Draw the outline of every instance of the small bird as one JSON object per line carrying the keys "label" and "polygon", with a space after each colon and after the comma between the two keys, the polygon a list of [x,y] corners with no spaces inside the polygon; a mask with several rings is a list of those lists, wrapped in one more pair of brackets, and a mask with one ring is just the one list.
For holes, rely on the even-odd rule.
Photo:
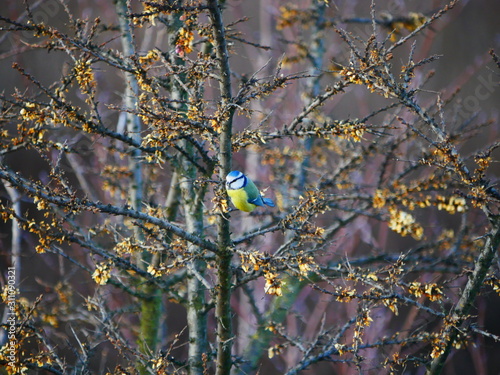
{"label": "small bird", "polygon": [[226,177],[226,190],[234,206],[241,211],[251,212],[258,206],[266,205],[272,207],[276,206],[271,199],[262,197],[258,189],[251,179],[241,172],[239,171],[231,171]]}

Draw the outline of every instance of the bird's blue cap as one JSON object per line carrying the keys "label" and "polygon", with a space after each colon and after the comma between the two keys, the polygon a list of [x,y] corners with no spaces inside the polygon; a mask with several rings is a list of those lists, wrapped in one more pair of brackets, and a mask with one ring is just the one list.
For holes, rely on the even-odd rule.
{"label": "bird's blue cap", "polygon": [[240,176],[242,173],[242,172],[235,170],[233,171],[230,172],[230,174],[229,172],[227,176],[232,178]]}

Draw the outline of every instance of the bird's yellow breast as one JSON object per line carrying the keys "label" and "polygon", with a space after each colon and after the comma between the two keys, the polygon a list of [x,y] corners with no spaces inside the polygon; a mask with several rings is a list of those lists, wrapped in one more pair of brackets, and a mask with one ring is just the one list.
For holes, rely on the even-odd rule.
{"label": "bird's yellow breast", "polygon": [[253,204],[248,202],[248,196],[244,188],[239,189],[235,190],[228,189],[227,192],[234,206],[238,209],[242,211],[248,212],[252,212],[255,208],[257,206]]}

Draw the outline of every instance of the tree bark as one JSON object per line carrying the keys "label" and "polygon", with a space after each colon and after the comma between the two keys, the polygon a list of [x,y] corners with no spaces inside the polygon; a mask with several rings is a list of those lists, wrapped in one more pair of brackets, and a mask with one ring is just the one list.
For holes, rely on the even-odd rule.
{"label": "tree bark", "polygon": [[428,375],[439,375],[442,371],[446,360],[451,351],[454,342],[457,337],[460,327],[466,318],[478,293],[483,283],[485,277],[491,265],[500,243],[500,216],[490,217],[492,228],[486,238],[486,242],[477,259],[474,270],[465,287],[457,304],[448,316],[447,322],[445,322],[446,326],[442,335],[445,341],[445,347],[441,354],[432,361],[430,367],[427,372]]}
{"label": "tree bark", "polygon": [[[216,375],[222,375],[229,374],[232,366],[231,352],[233,339],[231,309],[230,304],[232,288],[231,281],[232,277],[231,262],[233,253],[231,248],[230,227],[229,218],[221,214],[218,219],[218,251],[217,255],[218,283],[216,290],[217,349],[216,368]],[[220,146],[219,155],[219,174],[222,181],[231,170],[232,158],[232,121],[234,110],[232,103],[231,82],[230,70],[225,29],[222,18],[220,3],[216,0],[208,0],[207,4],[212,25],[216,55],[218,62],[221,80],[219,84],[221,97],[221,131],[219,139]]]}

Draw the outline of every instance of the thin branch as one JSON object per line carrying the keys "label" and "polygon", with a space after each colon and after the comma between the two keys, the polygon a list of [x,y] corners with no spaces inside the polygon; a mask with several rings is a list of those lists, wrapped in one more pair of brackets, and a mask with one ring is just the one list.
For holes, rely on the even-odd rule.
{"label": "thin branch", "polygon": [[148,215],[148,214],[132,209],[127,206],[120,207],[113,205],[90,201],[86,199],[71,198],[64,196],[56,195],[48,191],[45,187],[38,185],[26,180],[20,176],[0,165],[0,178],[9,182],[14,186],[24,190],[29,194],[45,200],[48,202],[64,208],[74,207],[74,208],[120,216],[123,216],[138,219],[156,225],[161,228],[167,230],[180,237],[207,250],[217,253],[219,248],[213,243],[191,234],[166,220]]}

